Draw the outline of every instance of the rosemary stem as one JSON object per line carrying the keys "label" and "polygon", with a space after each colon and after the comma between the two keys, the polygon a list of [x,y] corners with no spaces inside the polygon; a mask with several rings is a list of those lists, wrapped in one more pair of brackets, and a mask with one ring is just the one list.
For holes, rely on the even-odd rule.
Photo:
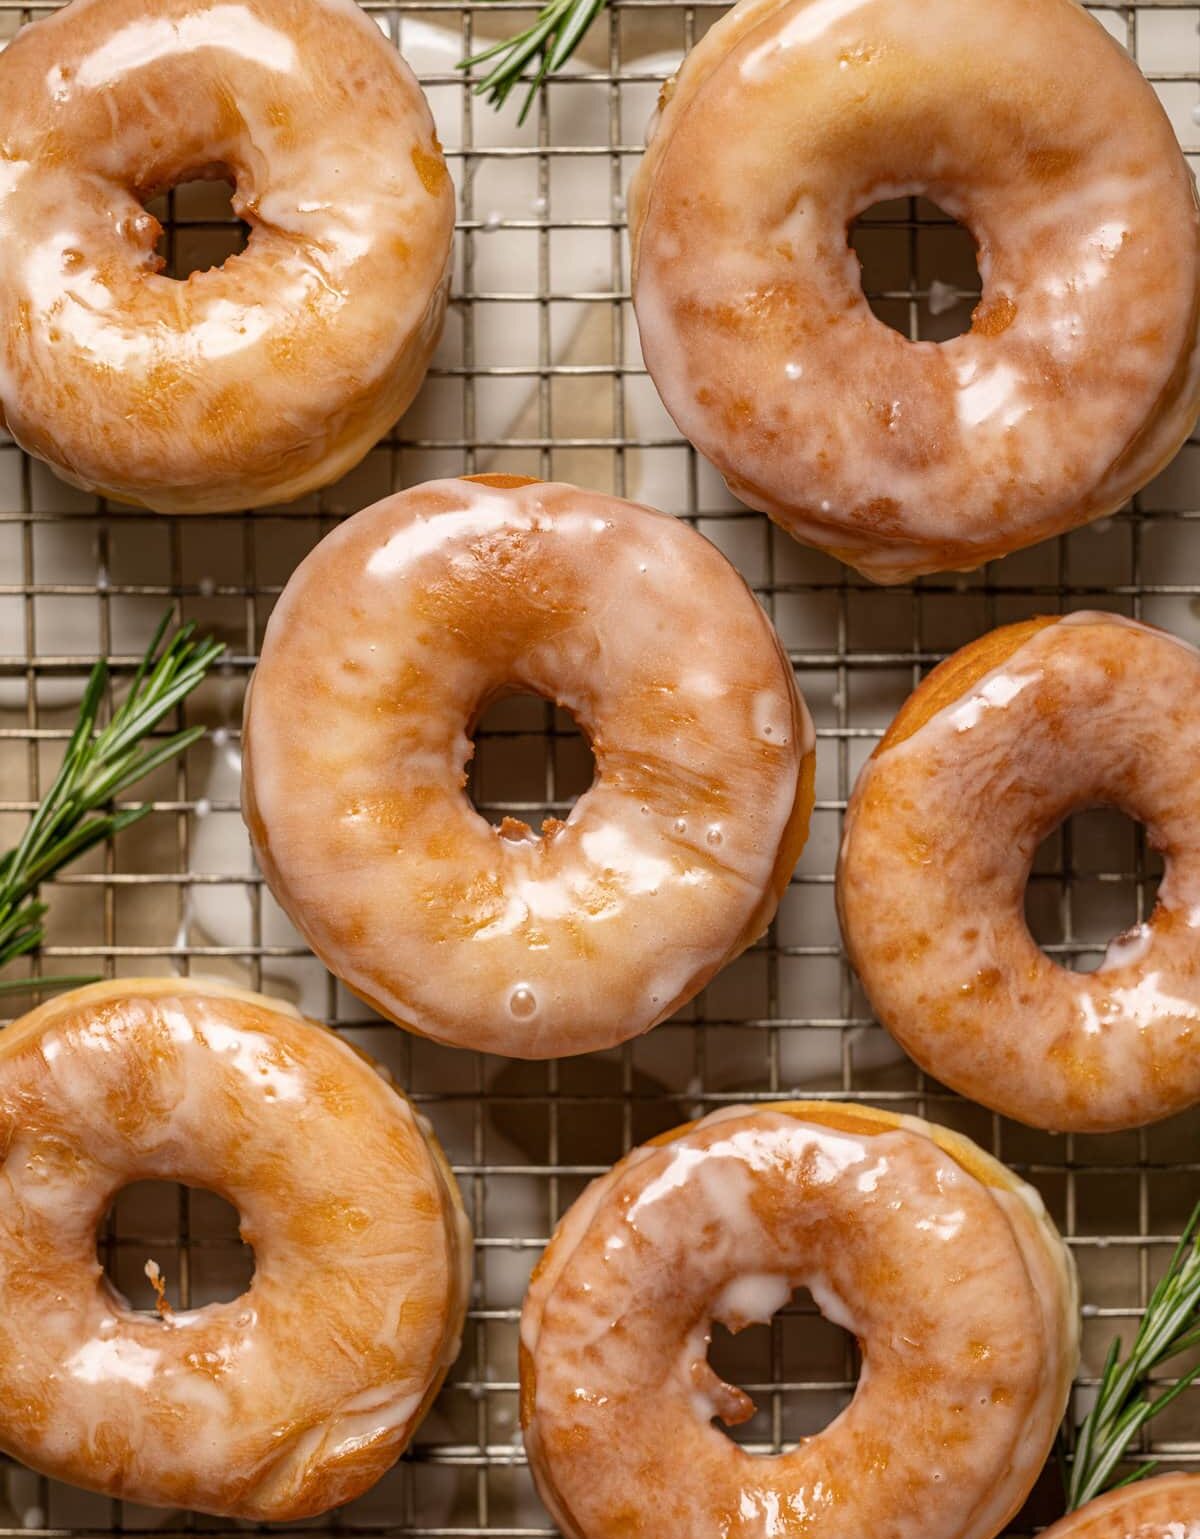
{"label": "rosemary stem", "polygon": [[1094,1405],[1079,1426],[1068,1491],[1069,1509],[1074,1510],[1105,1490],[1141,1479],[1156,1467],[1156,1461],[1146,1461],[1121,1478],[1113,1480],[1139,1430],[1169,1407],[1200,1375],[1200,1364],[1161,1388],[1152,1379],[1158,1369],[1193,1346],[1200,1345],[1200,1203],[1187,1222],[1164,1273],[1151,1296],[1126,1358],[1122,1360],[1122,1342],[1115,1338],[1107,1354]]}
{"label": "rosemary stem", "polygon": [[[77,719],[52,784],[33,813],[17,845],[0,856],[0,968],[40,946],[46,904],[33,896],[37,887],[86,850],[130,827],[150,812],[149,804],[113,810],[112,799],[195,742],[203,733],[203,727],[186,728],[156,743],[149,738],[163,718],[200,683],[224,647],[213,639],[193,640],[194,625],[186,623],[163,645],[172,613],[166,612],[138,664],[125,697],[102,728],[96,725],[108,682],[108,670],[102,658],[92,667],[81,699]],[[33,977],[0,981],[0,993],[71,986],[88,979]]]}
{"label": "rosemary stem", "polygon": [[608,0],[546,0],[533,23],[510,38],[503,39],[461,60],[457,67],[465,71],[490,63],[493,67],[474,86],[476,93],[484,95],[498,109],[523,77],[526,65],[536,60],[526,96],[518,116],[518,122],[523,124],[539,88],[547,75],[563,67],[579,45],[593,21]]}

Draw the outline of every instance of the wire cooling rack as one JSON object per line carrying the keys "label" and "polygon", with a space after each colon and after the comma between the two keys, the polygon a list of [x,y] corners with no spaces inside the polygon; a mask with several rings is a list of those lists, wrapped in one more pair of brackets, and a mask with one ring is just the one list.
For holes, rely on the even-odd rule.
{"label": "wire cooling rack", "polygon": [[[630,310],[624,195],[660,83],[721,8],[650,0],[613,0],[569,70],[546,87],[523,129],[469,94],[454,61],[531,16],[512,0],[366,6],[425,82],[459,192],[457,268],[445,339],[415,409],[355,473],[296,513],[171,520],[103,508],[0,441],[0,834],[10,843],[55,769],[92,659],[107,655],[119,686],[166,606],[227,641],[227,662],[186,708],[210,733],[148,786],[154,814],[54,883],[42,967],[63,972],[219,974],[291,999],[388,1063],[438,1128],[476,1223],[476,1280],[461,1356],[406,1459],[367,1496],[303,1531],[529,1539],[554,1532],[532,1489],[517,1428],[517,1314],[528,1273],[554,1223],[587,1181],[641,1139],[720,1105],[816,1093],[924,1114],[962,1129],[1037,1184],[1076,1254],[1085,1298],[1084,1360],[1072,1415],[1085,1411],[1109,1337],[1130,1328],[1197,1194],[1197,1116],[1109,1137],[1053,1137],[1011,1125],[929,1082],[875,1025],[840,950],[831,892],[840,817],[857,769],[905,695],[936,660],[989,627],[1043,611],[1116,608],[1200,640],[1200,450],[1193,444],[1120,516],[971,574],[879,591],[740,508],[664,416],[642,366]],[[462,471],[502,470],[565,479],[639,498],[684,516],[736,561],[779,626],[818,726],[818,798],[811,840],[769,936],[721,975],[682,1016],[622,1050],[577,1062],[524,1065],[439,1048],[382,1024],[334,983],[302,946],[255,873],[237,809],[241,697],[272,602],[297,562],[340,516],[408,483]],[[1134,828],[1113,814],[1077,816],[1042,851],[1029,892],[1030,921],[1046,948],[1073,966],[1095,966],[1107,938],[1151,909],[1156,870]],[[236,1294],[250,1273],[232,1212],[210,1194],[150,1184],[122,1193],[100,1246],[111,1275],[141,1308],[151,1303],[142,1265],[156,1258],[177,1306]],[[749,1390],[760,1410],[737,1436],[775,1452],[824,1424],[851,1396],[856,1363],[848,1340],[800,1298],[771,1325],[713,1343],[717,1368]],[[853,235],[876,312],[910,336],[938,337],[966,327],[977,280],[968,239],[935,210],[910,198],[868,212]],[[488,817],[560,814],[587,783],[591,758],[569,719],[543,702],[514,698],[491,710],[478,734],[473,793]],[[1200,154],[1200,9],[1166,1],[1096,11],[1153,80],[1189,153]],[[245,1530],[208,1518],[159,1513],[75,1491],[6,1464],[0,1484],[0,1535]],[[181,187],[163,200],[164,252],[176,274],[223,259],[242,239],[218,186]],[[1169,1467],[1200,1465],[1200,1388],[1152,1424],[1153,1450]],[[1052,1467],[1012,1531],[1027,1535],[1062,1510]],[[41,13],[0,0],[0,36]]]}

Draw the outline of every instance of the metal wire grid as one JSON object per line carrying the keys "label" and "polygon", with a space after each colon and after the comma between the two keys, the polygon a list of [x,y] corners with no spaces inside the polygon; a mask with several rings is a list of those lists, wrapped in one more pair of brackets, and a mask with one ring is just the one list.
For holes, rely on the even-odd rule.
{"label": "metal wire grid", "polygon": [[[1118,518],[961,578],[945,577],[882,593],[738,507],[654,407],[629,315],[623,194],[658,83],[720,10],[665,0],[612,0],[578,66],[543,90],[524,137],[466,91],[452,61],[530,14],[514,0],[429,0],[367,7],[417,67],[433,103],[460,193],[459,263],[446,339],[418,406],[360,470],[298,514],[174,521],[108,509],[63,487],[9,444],[0,453],[0,836],[17,830],[52,774],[93,656],[108,656],[119,687],[163,606],[217,631],[230,645],[226,665],[187,707],[211,734],[150,784],[154,815],[55,883],[43,967],[77,973],[218,972],[293,998],[389,1064],[439,1129],[475,1219],[477,1279],[460,1361],[405,1461],[366,1498],[300,1531],[529,1539],[554,1532],[532,1491],[516,1430],[516,1321],[526,1276],[554,1223],[586,1181],[644,1137],[721,1105],[811,1092],[923,1113],[965,1130],[1039,1186],[1080,1262],[1087,1315],[1079,1414],[1110,1335],[1134,1318],[1197,1192],[1196,1116],[1112,1138],[1054,1138],[1009,1124],[933,1084],[894,1050],[872,1019],[840,951],[830,892],[840,817],[858,766],[908,690],[945,653],[993,625],[1056,608],[1114,607],[1196,637],[1200,627],[1200,463],[1195,446]],[[381,1024],[320,969],[286,925],[250,864],[236,814],[239,701],[273,600],[296,562],[340,516],[376,496],[433,475],[487,469],[565,478],[652,500],[686,517],[735,559],[779,626],[818,725],[819,783],[812,838],[771,933],[676,1020],[615,1053],[555,1065],[513,1064],[438,1048]],[[1119,818],[1081,815],[1044,852],[1030,892],[1031,923],[1049,950],[1085,966],[1112,933],[1150,911],[1156,874],[1142,842]],[[714,1362],[755,1397],[760,1413],[738,1434],[772,1451],[821,1426],[851,1394],[856,1363],[847,1340],[798,1301],[768,1327],[714,1343]],[[248,1268],[230,1214],[208,1195],[154,1187],[123,1194],[102,1245],[111,1274],[139,1305],[150,1303],[140,1266],[153,1254],[181,1305],[236,1291]],[[935,211],[909,200],[871,214],[856,238],[877,312],[913,337],[963,324],[972,266]],[[514,699],[494,709],[479,731],[473,791],[489,817],[561,813],[586,782],[589,758],[570,721],[545,703]],[[1200,10],[1167,0],[1096,12],[1136,55],[1168,105],[1189,154],[1199,154]],[[73,1491],[8,1465],[0,1534],[227,1531],[219,1520],[152,1512]],[[238,243],[228,213],[187,188],[165,200],[167,257],[181,267],[217,260]],[[1179,1468],[1200,1465],[1200,1401],[1193,1390],[1152,1426],[1152,1451]],[[1057,1514],[1052,1470],[1013,1531],[1027,1534]],[[0,0],[0,32],[43,12]],[[510,243],[510,272],[494,256]]]}

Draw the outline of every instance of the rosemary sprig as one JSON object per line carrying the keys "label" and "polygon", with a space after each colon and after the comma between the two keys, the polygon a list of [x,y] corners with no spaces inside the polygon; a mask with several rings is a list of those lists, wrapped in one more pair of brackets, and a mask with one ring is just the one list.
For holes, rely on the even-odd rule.
{"label": "rosemary sprig", "polygon": [[533,75],[517,123],[524,123],[537,92],[547,75],[561,68],[572,55],[606,0],[546,0],[533,24],[513,37],[502,40],[459,62],[457,68],[464,71],[493,60],[493,67],[474,87],[477,94],[486,93],[489,101],[495,108],[501,107],[523,76],[526,66],[536,61]]}
{"label": "rosemary sprig", "polygon": [[1200,1363],[1156,1396],[1149,1393],[1149,1376],[1159,1366],[1200,1343],[1200,1203],[1192,1213],[1164,1275],[1153,1292],[1126,1359],[1121,1362],[1121,1340],[1114,1339],[1106,1360],[1095,1404],[1078,1429],[1075,1456],[1069,1483],[1069,1511],[1080,1507],[1107,1488],[1128,1485],[1155,1470],[1156,1460],[1144,1463],[1118,1481],[1112,1478],[1139,1429],[1162,1412],[1200,1375]]}
{"label": "rosemary sprig", "polygon": [[[186,624],[159,650],[171,617],[168,610],[136,670],[126,698],[103,727],[96,727],[109,673],[103,659],[97,661],[90,674],[73,731],[56,778],[29,823],[19,844],[0,857],[0,968],[35,949],[43,941],[46,903],[31,896],[37,886],[91,847],[132,825],[150,812],[150,804],[113,811],[103,810],[123,790],[181,752],[203,735],[204,727],[189,728],[158,742],[144,742],[165,715],[199,684],[224,647],[211,638],[193,641],[194,624]],[[73,986],[92,979],[54,976],[0,981],[0,992]]]}

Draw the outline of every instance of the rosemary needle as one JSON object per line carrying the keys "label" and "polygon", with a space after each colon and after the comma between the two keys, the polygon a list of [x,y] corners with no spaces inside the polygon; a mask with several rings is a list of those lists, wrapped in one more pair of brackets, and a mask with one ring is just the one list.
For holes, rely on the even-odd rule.
{"label": "rosemary needle", "polygon": [[[109,675],[104,659],[97,660],[89,676],[75,725],[56,778],[32,816],[20,842],[0,857],[0,968],[35,949],[44,939],[43,919],[48,905],[32,896],[36,887],[86,850],[135,823],[151,811],[149,804],[115,811],[105,810],[115,796],[203,736],[204,727],[192,727],[155,743],[145,741],[165,715],[199,684],[224,647],[213,639],[193,640],[194,624],[186,624],[159,650],[171,618],[168,610],[136,670],[128,693],[104,727],[96,724]],[[0,980],[0,992],[73,986],[91,979],[61,976]]]}
{"label": "rosemary needle", "polygon": [[1125,1361],[1121,1360],[1121,1339],[1114,1339],[1103,1370],[1095,1404],[1079,1427],[1069,1486],[1069,1510],[1077,1509],[1110,1486],[1122,1486],[1143,1478],[1155,1469],[1155,1461],[1146,1462],[1118,1481],[1112,1479],[1128,1447],[1142,1426],[1159,1414],[1200,1375],[1200,1363],[1157,1395],[1149,1395],[1149,1377],[1157,1367],[1200,1343],[1200,1203],[1192,1213],[1167,1268],[1150,1299]]}
{"label": "rosemary needle", "polygon": [[572,55],[606,0],[547,0],[533,23],[514,37],[502,40],[459,62],[457,69],[467,70],[494,60],[492,68],[474,87],[476,93],[485,94],[496,109],[502,106],[515,86],[522,80],[526,66],[536,59],[536,65],[517,123],[524,123],[538,89],[547,75],[561,68]]}

